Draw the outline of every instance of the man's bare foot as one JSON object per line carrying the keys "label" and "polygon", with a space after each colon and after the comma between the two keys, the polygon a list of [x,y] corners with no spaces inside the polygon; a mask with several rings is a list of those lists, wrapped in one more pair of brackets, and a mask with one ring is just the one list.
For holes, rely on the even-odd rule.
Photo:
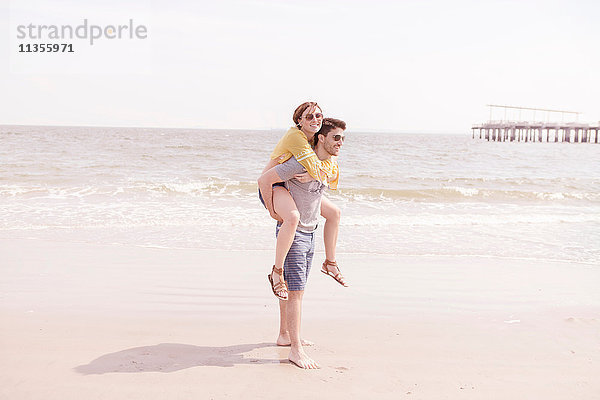
{"label": "man's bare foot", "polygon": [[306,369],[318,369],[320,368],[319,364],[312,359],[301,349],[299,351],[292,349],[290,353],[288,358],[290,362],[301,368]]}
{"label": "man's bare foot", "polygon": [[[289,337],[289,333],[287,332],[285,333],[280,333],[278,338],[277,339],[276,344],[279,346],[289,346],[291,345],[291,341]],[[313,346],[314,344],[315,343],[304,339],[301,339],[301,345],[304,346]]]}

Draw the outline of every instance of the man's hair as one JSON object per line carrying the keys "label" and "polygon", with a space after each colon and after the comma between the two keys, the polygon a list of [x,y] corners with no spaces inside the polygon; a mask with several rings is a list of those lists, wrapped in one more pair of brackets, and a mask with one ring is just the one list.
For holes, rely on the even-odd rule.
{"label": "man's hair", "polygon": [[302,115],[306,109],[314,107],[317,107],[322,111],[321,107],[315,102],[312,102],[308,101],[310,102],[305,102],[301,104],[301,105],[297,107],[293,114],[293,121],[295,126],[299,127],[299,122],[302,117]]}
{"label": "man's hair", "polygon": [[324,118],[321,129],[314,135],[313,140],[313,147],[316,147],[318,140],[319,135],[324,135],[322,136],[327,137],[328,133],[333,130],[337,128],[344,130],[346,129],[346,123],[341,120],[333,118]]}

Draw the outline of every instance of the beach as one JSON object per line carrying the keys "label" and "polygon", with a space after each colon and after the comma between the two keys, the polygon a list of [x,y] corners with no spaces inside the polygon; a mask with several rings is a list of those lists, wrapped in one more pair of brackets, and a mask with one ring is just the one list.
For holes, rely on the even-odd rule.
{"label": "beach", "polygon": [[434,257],[361,254],[339,254],[339,262],[352,286],[345,289],[318,271],[318,262],[313,266],[304,302],[302,335],[316,344],[307,350],[321,365],[320,370],[304,371],[287,362],[287,348],[275,346],[278,323],[277,304],[265,280],[272,254],[267,251],[222,251],[198,249],[161,249],[145,247],[18,239],[0,241],[2,255],[2,326],[1,397],[25,399],[184,398],[281,398],[321,397],[325,391],[330,398],[490,398],[594,399],[600,395],[600,346],[599,291],[600,273],[594,265],[475,257]]}
{"label": "beach", "polygon": [[0,399],[40,399],[289,398],[315,398],[514,399],[600,399],[600,240],[600,167],[595,144],[489,143],[466,136],[347,132],[339,160],[341,173],[339,190],[326,193],[342,212],[336,258],[351,287],[344,288],[318,271],[324,258],[322,219],[316,233],[316,253],[303,302],[302,336],[316,344],[306,350],[322,367],[306,372],[287,362],[288,348],[277,347],[278,306],[266,278],[273,264],[276,226],[258,200],[256,180],[282,131],[8,126],[0,126],[0,255],[0,346]]}

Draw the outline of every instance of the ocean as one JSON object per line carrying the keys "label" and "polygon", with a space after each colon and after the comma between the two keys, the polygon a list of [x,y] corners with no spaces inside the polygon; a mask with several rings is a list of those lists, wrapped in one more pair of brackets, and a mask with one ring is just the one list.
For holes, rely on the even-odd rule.
{"label": "ocean", "polygon": [[[197,248],[250,251],[274,249],[275,224],[257,198],[257,179],[284,130],[273,131],[136,128],[0,126],[0,237],[171,248]],[[563,261],[600,265],[600,147],[596,144],[489,142],[466,135],[449,135],[352,132],[351,128],[338,158],[341,172],[339,190],[327,194],[343,211],[337,252],[433,256],[476,256]],[[323,250],[321,223],[317,250]]]}

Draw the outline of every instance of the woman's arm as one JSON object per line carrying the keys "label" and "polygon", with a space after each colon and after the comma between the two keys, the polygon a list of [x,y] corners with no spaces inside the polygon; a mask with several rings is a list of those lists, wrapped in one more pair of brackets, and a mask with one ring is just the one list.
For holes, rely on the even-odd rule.
{"label": "woman's arm", "polygon": [[283,163],[293,156],[307,171],[313,178],[322,181],[325,179],[325,172],[329,170],[330,162],[328,161],[321,162],[310,145],[305,134],[297,128],[292,127],[288,131],[277,144],[270,157],[279,163]]}
{"label": "woman's arm", "polygon": [[306,170],[313,178],[322,181],[324,177],[321,172],[322,162],[317,156],[304,135],[300,132],[295,135],[290,135],[290,139],[287,143],[287,149]]}
{"label": "woman's arm", "polygon": [[296,179],[302,183],[307,183],[314,180],[314,178],[307,172],[303,172],[305,173],[295,174],[294,177]]}

